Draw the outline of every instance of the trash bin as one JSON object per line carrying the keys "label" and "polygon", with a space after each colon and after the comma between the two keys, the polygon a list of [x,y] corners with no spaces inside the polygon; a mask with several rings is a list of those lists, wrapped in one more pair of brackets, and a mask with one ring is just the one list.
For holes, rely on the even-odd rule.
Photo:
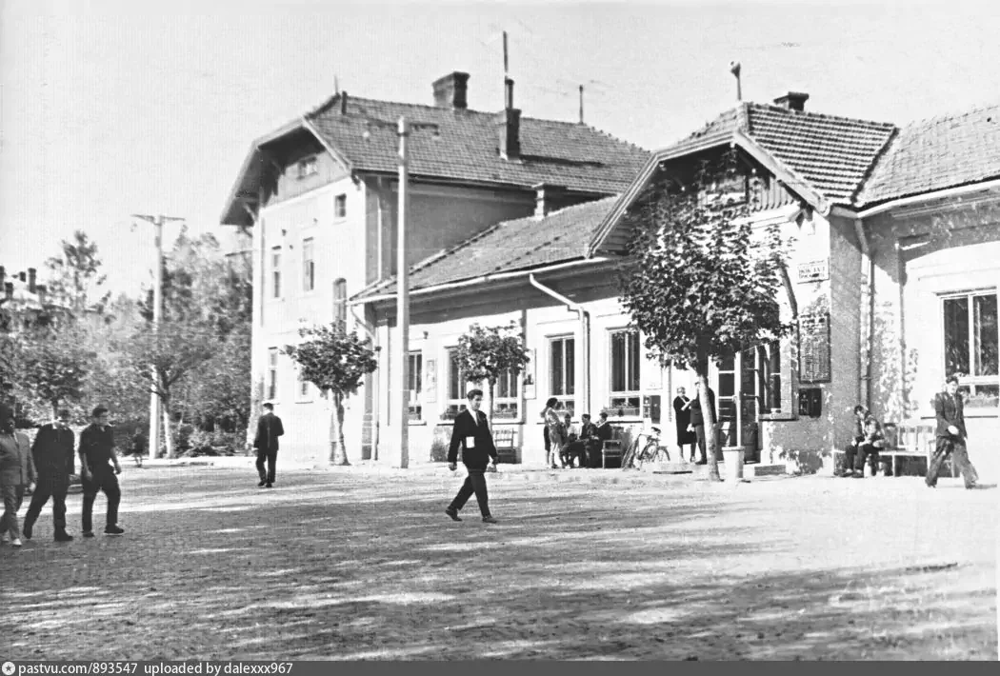
{"label": "trash bin", "polygon": [[725,481],[734,485],[740,482],[743,478],[744,450],[743,446],[727,446],[722,449],[725,466]]}

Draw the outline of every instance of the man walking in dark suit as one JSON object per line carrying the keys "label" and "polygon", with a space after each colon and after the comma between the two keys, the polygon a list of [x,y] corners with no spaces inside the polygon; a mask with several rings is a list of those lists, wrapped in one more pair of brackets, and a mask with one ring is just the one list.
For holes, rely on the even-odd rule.
{"label": "man walking in dark suit", "polygon": [[496,467],[497,453],[486,416],[480,409],[483,398],[483,392],[477,388],[468,392],[469,407],[456,416],[448,456],[449,470],[456,471],[458,448],[462,447],[462,459],[468,470],[468,475],[460,490],[445,511],[454,521],[462,521],[458,514],[474,492],[478,502],[483,522],[490,523],[498,522],[490,514],[485,473],[490,462],[494,471]]}
{"label": "man walking in dark suit", "polygon": [[[696,464],[707,465],[706,438],[706,433],[705,429],[706,421],[701,405],[700,391],[701,383],[699,379],[696,383],[696,389],[695,396],[688,407],[690,412],[690,422],[689,429],[695,433],[700,453],[700,458]],[[718,420],[716,412],[714,391],[709,386],[707,389],[707,396],[714,420]]]}
{"label": "man walking in dark suit", "polygon": [[67,542],[73,540],[73,536],[66,532],[66,500],[69,484],[69,478],[74,469],[74,451],[75,435],[69,427],[70,416],[68,411],[62,409],[58,414],[56,421],[45,425],[40,428],[31,449],[37,474],[37,483],[23,523],[23,535],[30,540],[33,527],[43,507],[51,496],[53,513],[54,539],[58,542]]}
{"label": "man walking in dark suit", "polygon": [[[273,403],[263,403],[264,413],[259,417],[254,444],[257,454],[256,466],[259,476],[258,487],[272,488],[275,480],[275,469],[277,453],[279,448],[278,438],[284,434],[281,419],[273,413]],[[265,461],[268,467],[265,474]]]}
{"label": "man walking in dark suit", "polygon": [[92,528],[92,511],[98,490],[104,492],[107,502],[105,534],[115,536],[123,534],[124,530],[116,524],[121,497],[121,493],[117,475],[121,473],[121,467],[114,448],[113,430],[108,424],[108,409],[99,405],[92,411],[92,424],[85,428],[81,433],[78,453],[81,461],[81,478],[84,493],[82,511],[83,538],[90,538],[94,536]]}
{"label": "man walking in dark suit", "polygon": [[936,436],[936,447],[928,468],[926,483],[931,489],[936,486],[940,470],[947,457],[951,455],[961,474],[967,489],[975,488],[978,477],[974,467],[968,458],[966,444],[967,434],[964,418],[964,405],[962,397],[958,393],[958,377],[953,375],[947,378],[945,391],[935,394],[934,405],[937,423]]}

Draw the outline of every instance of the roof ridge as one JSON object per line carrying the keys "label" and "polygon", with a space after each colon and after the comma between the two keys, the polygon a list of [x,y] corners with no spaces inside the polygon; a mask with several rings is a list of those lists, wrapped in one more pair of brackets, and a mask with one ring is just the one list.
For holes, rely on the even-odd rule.
{"label": "roof ridge", "polygon": [[851,192],[849,199],[850,204],[856,204],[856,200],[865,188],[868,182],[881,162],[889,156],[892,145],[899,138],[900,130],[898,127],[894,127],[885,142],[875,154],[856,186]]}
{"label": "roof ridge", "polygon": [[782,106],[772,104],[753,102],[748,102],[749,104],[759,108],[763,108],[787,114],[791,116],[800,116],[825,119],[830,120],[838,120],[856,123],[860,122],[869,125],[880,127],[891,127],[896,128],[897,124],[890,122],[882,122],[860,118],[854,118],[811,111],[800,110],[791,110]]}
{"label": "roof ridge", "polygon": [[616,142],[642,152],[651,154],[651,151],[640,146],[632,142],[618,137],[608,132],[586,123],[570,123],[566,122],[566,124],[576,127],[582,126],[600,135],[602,135]]}
{"label": "roof ridge", "polygon": [[1000,109],[1000,100],[997,101],[976,103],[974,107],[959,112],[945,113],[939,115],[916,119],[905,123],[905,127],[911,127],[919,125],[925,126],[931,124],[939,124],[947,121],[969,116],[991,109]]}

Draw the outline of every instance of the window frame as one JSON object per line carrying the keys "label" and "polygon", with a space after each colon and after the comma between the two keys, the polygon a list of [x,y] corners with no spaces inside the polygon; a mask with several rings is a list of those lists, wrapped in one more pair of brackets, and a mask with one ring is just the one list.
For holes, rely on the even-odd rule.
{"label": "window frame", "polygon": [[[940,294],[939,316],[941,317],[941,351],[942,367],[946,376],[950,375],[948,359],[948,317],[945,310],[945,305],[948,301],[967,300],[966,314],[967,334],[964,340],[966,348],[969,371],[975,371],[977,355],[975,349],[976,341],[981,335],[977,336],[975,319],[976,311],[976,298],[993,297],[995,305],[1000,299],[1000,295],[995,287]],[[1000,396],[985,394],[991,390],[1000,392],[1000,373],[996,374],[957,373],[961,390],[968,409],[990,411],[1000,407]],[[994,352],[1000,345],[1000,335],[993,335],[995,342]]]}
{"label": "window frame", "polygon": [[334,196],[334,219],[343,219],[347,217],[347,193],[340,193]]}
{"label": "window frame", "polygon": [[314,292],[316,287],[316,270],[315,247],[315,237],[307,237],[302,240],[303,285],[303,293],[310,293]]}
{"label": "window frame", "polygon": [[[575,392],[576,380],[576,338],[575,334],[548,335],[548,376],[549,396],[554,397],[561,403],[561,409],[571,413],[575,413],[576,396]],[[554,348],[557,343],[561,343],[561,382],[556,383],[556,366],[554,354]],[[567,349],[567,344],[572,344],[572,367],[567,369],[569,351]]]}
{"label": "window frame", "polygon": [[345,278],[341,277],[334,280],[333,285],[333,298],[332,302],[333,310],[333,322],[341,331],[346,332],[347,328],[347,282]]}
{"label": "window frame", "polygon": [[318,174],[318,155],[310,155],[300,159],[296,164],[297,179],[301,180]]}
{"label": "window frame", "polygon": [[521,409],[520,405],[521,391],[521,373],[513,374],[508,370],[497,380],[495,395],[492,403],[493,415],[494,420],[511,421],[520,420]]}
{"label": "window frame", "polygon": [[[609,416],[612,412],[616,417],[627,418],[638,418],[642,416],[642,360],[640,338],[638,330],[634,328],[623,327],[608,329],[607,335],[608,341],[607,347],[608,363],[608,402]],[[623,367],[626,387],[631,374],[628,351],[632,352],[632,361],[635,371],[633,384],[636,389],[615,390],[615,373],[614,341],[617,334],[627,334],[631,337],[624,343],[627,348],[631,348],[634,339],[635,346],[634,350],[626,349]],[[635,400],[635,406],[621,404],[621,400]],[[622,414],[617,413],[621,408]]]}
{"label": "window frame", "polygon": [[267,376],[267,380],[265,384],[265,390],[267,394],[266,400],[273,402],[278,399],[278,369],[279,351],[277,347],[268,348]]}
{"label": "window frame", "polygon": [[408,422],[424,422],[423,387],[423,352],[419,350],[409,351],[407,356],[408,362],[408,381],[407,385],[408,397]]}
{"label": "window frame", "polygon": [[271,283],[272,289],[271,300],[278,300],[282,298],[281,292],[282,288],[282,247],[279,245],[271,248]]}
{"label": "window frame", "polygon": [[[455,374],[457,355],[457,346],[445,348],[446,357],[443,361],[446,369],[445,388],[445,395],[442,409],[439,416],[440,420],[449,422],[454,420],[461,411],[467,409],[467,394],[470,389],[468,380],[464,378],[464,374],[460,367]],[[458,398],[453,397],[452,383],[453,375],[457,374]]]}

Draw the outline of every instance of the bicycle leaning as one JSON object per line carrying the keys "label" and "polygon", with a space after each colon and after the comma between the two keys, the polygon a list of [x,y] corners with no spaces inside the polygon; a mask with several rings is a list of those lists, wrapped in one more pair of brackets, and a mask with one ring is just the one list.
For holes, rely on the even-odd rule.
{"label": "bicycle leaning", "polygon": [[652,426],[649,431],[640,432],[631,443],[622,461],[622,469],[631,468],[640,469],[645,462],[670,462],[670,456],[668,448],[660,445],[660,427]]}

